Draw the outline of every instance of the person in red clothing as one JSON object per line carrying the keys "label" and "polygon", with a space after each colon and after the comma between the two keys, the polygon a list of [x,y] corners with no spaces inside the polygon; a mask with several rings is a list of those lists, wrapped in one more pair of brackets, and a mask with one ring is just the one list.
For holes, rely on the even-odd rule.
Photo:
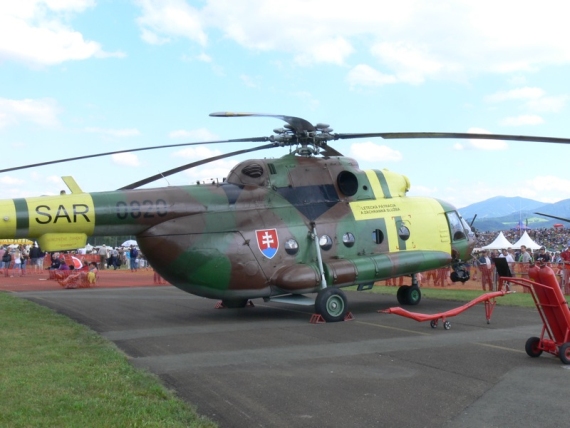
{"label": "person in red clothing", "polygon": [[570,286],[569,282],[570,276],[570,247],[566,247],[561,253],[560,256],[564,264],[562,273],[563,283],[563,291],[565,295],[570,294]]}
{"label": "person in red clothing", "polygon": [[486,290],[492,291],[492,265],[491,260],[489,256],[489,253],[486,249],[478,260],[481,273],[482,288],[485,292]]}

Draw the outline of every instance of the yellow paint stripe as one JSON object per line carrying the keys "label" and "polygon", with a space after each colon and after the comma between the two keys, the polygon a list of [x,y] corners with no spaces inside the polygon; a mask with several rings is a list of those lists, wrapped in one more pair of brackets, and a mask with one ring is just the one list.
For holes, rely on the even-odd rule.
{"label": "yellow paint stripe", "polygon": [[366,170],[365,172],[369,181],[371,187],[373,192],[376,199],[380,198],[384,198],[385,196],[376,173],[372,170]]}

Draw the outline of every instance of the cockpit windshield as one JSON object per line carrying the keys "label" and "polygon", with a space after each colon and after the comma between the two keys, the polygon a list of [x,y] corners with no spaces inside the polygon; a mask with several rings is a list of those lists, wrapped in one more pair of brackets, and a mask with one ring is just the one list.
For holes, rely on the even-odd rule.
{"label": "cockpit windshield", "polygon": [[455,211],[451,211],[446,213],[448,220],[449,225],[452,239],[453,242],[460,240],[465,240],[469,236],[470,238],[473,234],[470,227],[464,219]]}

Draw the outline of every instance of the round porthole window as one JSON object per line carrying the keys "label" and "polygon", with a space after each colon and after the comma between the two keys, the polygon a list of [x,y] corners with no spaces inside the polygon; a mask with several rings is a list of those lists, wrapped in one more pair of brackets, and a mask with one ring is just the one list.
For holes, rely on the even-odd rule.
{"label": "round porthole window", "polygon": [[320,247],[324,250],[329,250],[332,246],[333,241],[332,240],[328,235],[324,235],[320,237],[319,242]]}
{"label": "round porthole window", "polygon": [[348,232],[344,234],[342,239],[345,246],[349,248],[355,245],[355,238],[353,234],[349,232]]}
{"label": "round porthole window", "polygon": [[405,241],[409,239],[410,235],[410,230],[405,225],[401,225],[398,230],[398,235],[400,239]]}
{"label": "round porthole window", "polygon": [[287,254],[292,255],[296,254],[298,252],[299,246],[296,240],[291,238],[286,241],[284,246]]}

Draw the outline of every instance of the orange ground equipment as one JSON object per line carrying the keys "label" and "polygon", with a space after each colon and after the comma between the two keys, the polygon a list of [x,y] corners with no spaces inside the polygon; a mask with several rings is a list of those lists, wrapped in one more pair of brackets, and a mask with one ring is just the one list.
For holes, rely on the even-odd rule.
{"label": "orange ground equipment", "polygon": [[489,325],[492,312],[496,304],[496,297],[503,296],[509,292],[505,290],[500,291],[490,292],[482,295],[464,305],[445,312],[434,314],[425,314],[410,312],[400,307],[394,307],[377,311],[380,313],[394,314],[413,319],[420,322],[430,321],[430,327],[436,328],[440,319],[442,321],[444,329],[448,331],[451,327],[451,323],[447,319],[455,316],[463,312],[473,306],[484,301],[487,324]]}
{"label": "orange ground equipment", "polygon": [[528,355],[535,358],[546,352],[559,357],[563,364],[570,364],[570,310],[555,275],[554,271],[548,266],[533,266],[527,271],[531,280],[520,278],[499,278],[499,289],[506,282],[517,284],[529,289],[543,323],[543,327],[540,337],[531,337],[526,341],[525,349]]}

